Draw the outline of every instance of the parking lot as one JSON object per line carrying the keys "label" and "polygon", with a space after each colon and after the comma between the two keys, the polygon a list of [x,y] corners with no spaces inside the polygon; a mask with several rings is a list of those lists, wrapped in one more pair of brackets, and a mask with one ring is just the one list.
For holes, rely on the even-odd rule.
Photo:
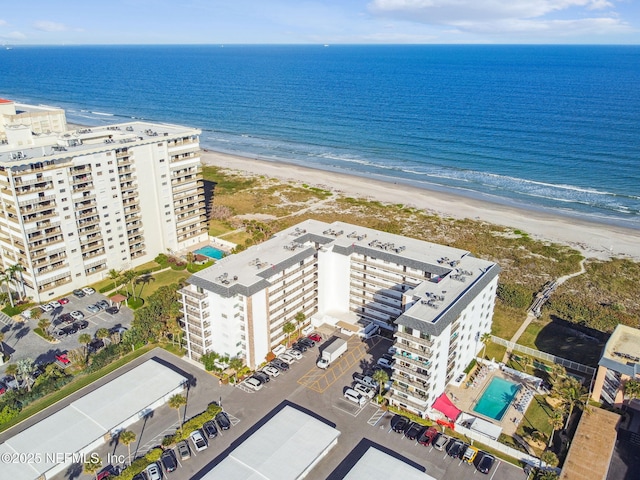
{"label": "parking lot", "polygon": [[[116,314],[109,314],[103,309],[95,313],[88,311],[87,307],[101,300],[109,302],[109,298],[97,292],[80,298],[70,294],[67,298],[70,302],[60,306],[48,312],[43,312],[41,318],[47,318],[52,322],[49,331],[55,339],[55,343],[48,342],[32,331],[38,326],[38,320],[31,319],[2,326],[1,330],[4,334],[4,341],[5,351],[11,355],[10,363],[14,363],[23,358],[31,358],[38,364],[44,364],[53,362],[57,353],[67,350],[75,349],[81,346],[78,340],[80,334],[87,333],[93,337],[98,329],[102,328],[123,327],[128,328],[133,318],[133,313],[128,307],[122,307]],[[69,324],[63,321],[65,314],[69,314],[74,311],[80,311],[88,325],[85,329],[79,330],[75,333],[67,336],[59,336],[58,331]],[[6,366],[2,366],[0,371],[3,375]]]}
{"label": "parking lot", "polygon": [[[343,355],[351,368],[344,368],[346,363],[332,371],[320,371],[315,365],[318,355],[318,347],[311,348],[285,372],[270,380],[257,391],[247,387],[220,385],[216,378],[194,365],[159,349],[149,353],[171,362],[194,379],[188,392],[187,419],[203,411],[211,401],[220,402],[232,421],[233,427],[210,440],[209,447],[201,452],[192,452],[192,457],[180,462],[177,471],[166,474],[167,478],[183,479],[200,477],[204,471],[218,462],[285,401],[309,410],[333,423],[341,433],[338,445],[312,470],[307,479],[343,478],[352,464],[348,460],[351,451],[361,448],[364,443],[378,445],[425,469],[428,474],[439,480],[462,480],[475,476],[479,479],[502,480],[524,479],[525,475],[521,469],[497,459],[489,475],[485,476],[469,465],[456,458],[449,457],[446,452],[423,446],[417,442],[393,431],[390,424],[393,415],[369,403],[361,407],[343,397],[344,389],[352,384],[352,373],[370,369],[381,355],[387,352],[390,340],[375,337],[369,341],[363,355],[355,360]],[[153,446],[160,445],[164,435],[172,433],[177,426],[177,412],[166,405],[154,411],[152,415],[130,427],[138,436],[131,449],[141,454]],[[107,460],[109,454],[126,455],[126,446],[109,444],[98,452]],[[76,470],[74,475],[58,475],[57,480],[68,478],[92,479]],[[358,350],[363,343],[356,339],[349,339],[349,350]],[[323,381],[323,392],[314,387]],[[309,378],[316,378],[310,383]]]}

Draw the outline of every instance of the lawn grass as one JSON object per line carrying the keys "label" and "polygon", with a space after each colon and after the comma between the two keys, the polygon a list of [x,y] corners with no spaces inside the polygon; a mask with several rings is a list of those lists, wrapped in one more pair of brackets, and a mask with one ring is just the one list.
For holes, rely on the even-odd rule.
{"label": "lawn grass", "polygon": [[526,312],[512,307],[507,306],[498,301],[494,308],[494,313],[492,323],[492,334],[509,341],[517,331],[520,326],[526,319]]}
{"label": "lawn grass", "polygon": [[148,280],[136,285],[136,295],[145,298],[147,298],[157,291],[160,287],[173,284],[179,283],[187,278],[191,275],[186,269],[177,271],[170,269],[169,270],[158,272],[150,276]]}
{"label": "lawn grass", "polygon": [[[523,437],[526,437],[534,431],[538,431],[544,434],[547,440],[547,442],[553,428],[549,422],[549,419],[553,413],[553,409],[546,403],[544,395],[535,395],[532,400],[521,421],[516,431],[517,434]],[[537,452],[538,455],[543,452]]]}
{"label": "lawn grass", "polygon": [[505,346],[497,344],[493,342],[489,341],[487,344],[486,349],[483,357],[489,360],[494,359],[498,362],[501,362],[507,349]]}
{"label": "lawn grass", "polygon": [[234,243],[238,245],[244,245],[246,240],[251,238],[251,235],[243,230],[235,232],[230,234],[219,237],[226,241]]}
{"label": "lawn grass", "polygon": [[90,374],[80,376],[61,388],[57,391],[31,403],[26,407],[14,418],[10,421],[0,426],[0,432],[5,431],[30,417],[96,381],[137,358],[156,347],[156,345],[147,345],[133,352],[129,353],[98,371]]}
{"label": "lawn grass", "polygon": [[215,237],[229,232],[234,229],[224,221],[211,219],[209,221],[209,235]]}

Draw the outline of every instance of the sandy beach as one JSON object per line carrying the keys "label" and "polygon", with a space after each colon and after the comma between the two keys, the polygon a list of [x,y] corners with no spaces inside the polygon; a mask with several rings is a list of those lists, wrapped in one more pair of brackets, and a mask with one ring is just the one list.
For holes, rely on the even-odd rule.
{"label": "sandy beach", "polygon": [[569,245],[582,253],[585,257],[604,259],[612,257],[625,257],[640,261],[640,232],[631,229],[589,222],[533,210],[520,209],[446,193],[360,177],[283,163],[259,160],[207,150],[202,153],[203,164],[226,168],[252,174],[276,178],[283,181],[291,181],[316,186],[339,193],[345,196],[371,199],[385,203],[402,204],[425,210],[446,217],[474,219],[525,231],[533,238]]}

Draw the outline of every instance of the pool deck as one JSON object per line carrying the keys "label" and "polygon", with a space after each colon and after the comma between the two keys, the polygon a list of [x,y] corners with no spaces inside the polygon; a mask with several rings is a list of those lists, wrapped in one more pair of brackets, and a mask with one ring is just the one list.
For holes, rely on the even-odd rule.
{"label": "pool deck", "polygon": [[[476,385],[467,387],[464,382],[460,387],[449,386],[446,390],[447,395],[460,410],[488,421],[494,424],[502,426],[504,434],[511,436],[516,432],[518,426],[529,404],[523,405],[523,412],[518,411],[515,406],[522,400],[526,398],[525,396],[528,389],[526,382],[503,371],[496,367],[492,369],[485,366],[484,373],[478,373],[477,377],[482,379],[474,384]],[[505,413],[501,421],[490,418],[474,412],[473,408],[483,393],[486,387],[495,376],[512,382],[521,385],[521,388]],[[477,372],[483,372],[481,369]]]}

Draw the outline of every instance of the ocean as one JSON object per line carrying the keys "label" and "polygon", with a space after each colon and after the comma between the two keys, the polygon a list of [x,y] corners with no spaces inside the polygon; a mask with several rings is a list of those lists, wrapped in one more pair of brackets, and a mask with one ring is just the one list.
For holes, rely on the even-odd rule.
{"label": "ocean", "polygon": [[[182,124],[202,129],[201,143],[204,148],[266,160],[281,161],[450,192],[509,205],[562,214],[640,229],[640,46],[382,46],[320,45],[288,46],[210,45],[206,46],[107,46],[15,47],[0,51],[0,96],[24,103],[55,105],[66,109],[68,122],[90,125],[129,121],[135,119]],[[399,188],[398,203],[404,201]]]}

